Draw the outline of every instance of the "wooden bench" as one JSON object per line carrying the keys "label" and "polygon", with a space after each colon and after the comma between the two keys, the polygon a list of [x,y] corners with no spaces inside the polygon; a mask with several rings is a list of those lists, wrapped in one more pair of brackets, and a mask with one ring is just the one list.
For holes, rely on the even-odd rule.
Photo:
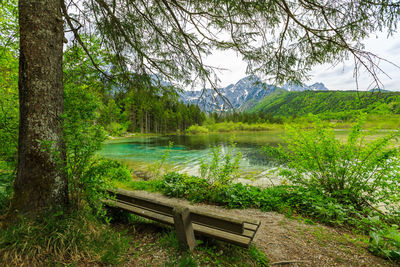
{"label": "wooden bench", "polygon": [[104,201],[107,205],[125,210],[140,216],[162,223],[175,226],[180,246],[192,250],[196,244],[194,236],[201,235],[214,238],[244,247],[249,247],[260,225],[260,221],[246,218],[237,218],[224,216],[200,207],[189,207],[161,199],[155,194],[119,189],[114,193],[116,200],[108,200]]}

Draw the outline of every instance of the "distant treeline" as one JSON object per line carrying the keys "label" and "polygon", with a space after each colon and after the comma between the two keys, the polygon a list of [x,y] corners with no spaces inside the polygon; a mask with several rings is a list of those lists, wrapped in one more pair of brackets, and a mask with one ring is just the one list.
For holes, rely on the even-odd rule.
{"label": "distant treeline", "polygon": [[187,105],[180,102],[175,98],[167,95],[162,96],[149,94],[147,91],[142,92],[133,90],[126,92],[119,92],[115,97],[109,97],[100,113],[99,121],[110,133],[118,134],[124,131],[146,133],[162,133],[179,131],[183,131],[193,124],[202,124],[207,116],[195,105]]}
{"label": "distant treeline", "polygon": [[352,118],[360,112],[371,114],[400,114],[400,92],[380,92],[334,91],[316,91],[294,92],[278,91],[266,97],[262,100],[254,107],[247,111],[251,114],[271,114],[275,117],[298,117],[305,116],[311,113],[315,115],[319,114],[323,119],[334,119],[347,120]]}
{"label": "distant treeline", "polygon": [[253,113],[245,112],[232,112],[220,114],[218,113],[213,113],[209,114],[209,118],[213,120],[213,121],[217,123],[222,122],[241,122],[250,124],[259,123],[279,123],[277,124],[283,123],[283,119],[275,116],[271,113],[267,113],[260,111],[258,112],[251,112]]}

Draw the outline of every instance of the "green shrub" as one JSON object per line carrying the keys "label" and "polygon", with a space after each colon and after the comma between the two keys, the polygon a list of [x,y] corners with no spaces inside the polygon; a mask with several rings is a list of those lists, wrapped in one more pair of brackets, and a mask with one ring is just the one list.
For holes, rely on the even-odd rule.
{"label": "green shrub", "polygon": [[287,146],[277,148],[265,147],[267,154],[277,156],[288,166],[279,173],[288,179],[299,189],[292,193],[291,198],[282,200],[302,213],[325,223],[342,224],[357,228],[365,233],[370,231],[370,249],[376,254],[392,259],[399,260],[399,226],[388,228],[387,223],[400,223],[399,205],[400,201],[400,153],[398,145],[393,142],[398,140],[399,132],[393,132],[372,141],[366,141],[370,133],[362,129],[363,120],[359,119],[350,132],[346,143],[342,143],[336,139],[333,129],[323,124],[319,121],[314,122],[313,129],[309,131],[301,131],[300,127],[292,126],[288,127],[284,138]]}
{"label": "green shrub", "polygon": [[82,172],[77,185],[74,187],[71,186],[71,198],[76,207],[81,208],[84,204],[88,204],[99,215],[104,215],[105,213],[101,200],[109,197],[106,189],[112,189],[115,181],[129,181],[131,178],[131,173],[124,165],[117,161],[94,156],[90,161],[88,166]]}
{"label": "green shrub", "polygon": [[198,202],[207,200],[207,196],[209,192],[209,185],[205,179],[194,176],[190,176],[186,174],[172,172],[164,175],[160,186],[161,190],[165,195],[175,197],[182,198],[186,198],[192,201]]}
{"label": "green shrub", "polygon": [[106,126],[106,130],[113,136],[120,136],[127,132],[128,127],[117,122],[113,122],[115,121],[112,122]]}
{"label": "green shrub", "polygon": [[186,128],[186,133],[191,134],[207,134],[209,132],[208,128],[204,127],[205,126],[200,126],[196,124],[195,125],[191,125],[187,130]]}
{"label": "green shrub", "polygon": [[335,138],[335,134],[332,128],[318,121],[314,122],[314,128],[310,131],[303,131],[298,127],[288,125],[284,139],[287,146],[276,150],[266,147],[267,153],[276,152],[285,162],[287,167],[279,173],[288,178],[293,184],[319,191],[323,194],[336,199],[342,203],[348,203],[361,209],[380,203],[386,204],[386,209],[392,209],[400,200],[400,157],[399,148],[392,143],[398,138],[399,132],[394,132],[370,142],[366,141],[367,132],[362,130],[362,121],[361,120],[353,126],[346,142],[342,143]]}
{"label": "green shrub", "polygon": [[98,111],[101,105],[101,100],[95,93],[85,86],[69,85],[65,85],[65,111],[63,125],[64,133],[67,149],[67,171],[69,182],[69,190],[72,204],[74,208],[82,208],[88,203],[95,211],[103,215],[102,205],[100,200],[107,197],[106,189],[112,188],[112,180],[119,181],[129,180],[131,177],[130,171],[119,162],[94,156],[96,152],[100,149],[102,144],[105,139],[105,131],[96,121],[98,118]]}
{"label": "green shrub", "polygon": [[400,264],[400,235],[397,224],[391,227],[387,227],[370,233],[370,237],[369,248],[371,252],[377,255],[385,257]]}
{"label": "green shrub", "polygon": [[370,218],[377,216],[377,212],[372,209],[364,209],[360,211],[358,207],[342,203],[336,199],[325,195],[320,191],[309,189],[299,186],[284,185],[262,188],[238,183],[234,184],[222,185],[209,184],[206,179],[199,177],[176,173],[169,173],[164,176],[159,185],[159,190],[164,194],[172,197],[185,198],[194,202],[206,202],[226,206],[230,208],[258,208],[264,211],[275,211],[288,214],[296,213],[301,215],[329,225],[347,226],[367,234],[370,229],[378,229],[386,224],[380,220],[376,221]]}

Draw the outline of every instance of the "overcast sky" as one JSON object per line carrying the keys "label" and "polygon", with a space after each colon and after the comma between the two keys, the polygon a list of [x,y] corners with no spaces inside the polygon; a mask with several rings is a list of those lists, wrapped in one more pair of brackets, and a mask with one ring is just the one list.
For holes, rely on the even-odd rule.
{"label": "overcast sky", "polygon": [[[315,68],[311,73],[312,77],[309,81],[305,81],[306,84],[310,85],[316,82],[322,82],[330,90],[355,90],[357,86],[353,77],[354,64],[350,60],[333,67],[330,65],[322,65]],[[220,85],[224,87],[232,83],[236,83],[240,79],[246,76],[246,65],[236,53],[231,51],[217,51],[206,59],[206,63],[218,67],[228,69],[219,73],[219,77],[221,81]],[[395,33],[394,37],[386,38],[386,35],[382,34],[372,36],[364,41],[366,50],[374,53],[380,57],[389,60],[400,67],[400,35]],[[384,86],[384,89],[395,91],[400,91],[400,68],[394,66],[388,63],[380,61],[380,67],[391,77],[389,78],[381,73],[380,78]],[[367,90],[372,80],[370,76],[361,73],[359,80],[359,90]]]}

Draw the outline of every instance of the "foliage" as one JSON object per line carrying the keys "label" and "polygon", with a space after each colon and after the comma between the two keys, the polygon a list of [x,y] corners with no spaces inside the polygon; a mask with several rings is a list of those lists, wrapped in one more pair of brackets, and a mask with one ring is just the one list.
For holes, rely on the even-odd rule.
{"label": "foliage", "polygon": [[[113,112],[120,109],[120,114],[114,114],[113,118],[119,118],[115,121],[123,125],[128,125],[128,130],[133,132],[150,133],[148,132],[161,133],[179,131],[184,131],[193,124],[201,124],[205,118],[205,114],[195,105],[186,105],[178,101],[176,93],[170,87],[167,91],[159,92],[162,90],[152,85],[147,87],[143,87],[139,84],[127,86],[127,90],[120,91],[114,96],[116,108],[112,108]],[[102,118],[106,117],[110,121],[112,117],[102,112]],[[104,119],[100,121],[103,123]]]}
{"label": "foliage", "polygon": [[99,211],[101,210],[101,199],[107,196],[106,192],[112,185],[112,180],[128,180],[131,176],[129,171],[120,163],[116,161],[94,157],[95,153],[100,149],[102,143],[105,139],[105,133],[102,127],[96,123],[98,116],[98,111],[101,106],[101,101],[91,89],[84,85],[70,84],[66,82],[65,89],[65,96],[64,133],[67,149],[67,171],[69,179],[69,190],[72,204],[76,207],[82,207],[85,203]]}
{"label": "foliage", "polygon": [[115,187],[128,189],[129,190],[143,190],[151,192],[159,191],[161,187],[161,178],[160,180],[156,179],[152,179],[145,181],[141,180],[123,181],[117,181],[113,180],[113,184]]}
{"label": "foliage", "polygon": [[18,58],[12,53],[10,49],[1,46],[0,51],[0,144],[1,142],[0,151],[0,161],[3,161],[7,163],[7,168],[15,169],[17,162],[17,152],[18,130],[19,119],[18,108],[18,91],[17,87],[18,81]]}
{"label": "foliage", "polygon": [[[316,65],[341,61],[351,55],[356,59],[356,65],[367,69],[374,79],[379,70],[375,63],[373,54],[364,51],[361,41],[371,33],[385,29],[391,36],[395,31],[399,15],[399,6],[395,3],[384,1],[328,1],[323,4],[313,1],[298,1],[287,3],[273,2],[251,2],[234,0],[227,3],[220,1],[169,2],[147,1],[143,9],[138,9],[135,2],[116,1],[112,4],[103,0],[96,0],[87,5],[85,9],[70,8],[64,12],[68,14],[69,27],[78,28],[80,33],[97,34],[102,37],[104,47],[111,47],[118,56],[118,64],[129,70],[133,70],[138,73],[155,73],[164,78],[186,84],[191,84],[196,82],[213,83],[213,68],[205,64],[203,58],[216,48],[226,50],[231,49],[240,53],[248,64],[248,73],[260,73],[278,84],[288,80],[299,83],[301,79],[308,78],[307,73]],[[222,38],[214,32],[224,32],[228,37]],[[263,25],[262,29],[256,25]]]}
{"label": "foliage", "polygon": [[255,123],[251,124],[239,122],[218,122],[220,123],[209,124],[205,124],[204,126],[210,132],[220,132],[220,133],[224,132],[245,131],[268,131],[273,130],[280,129],[284,128],[282,124],[259,123]]}
{"label": "foliage", "polygon": [[14,174],[10,172],[1,172],[0,170],[0,215],[6,213],[9,206],[10,200],[11,195],[13,191],[13,188]]}
{"label": "foliage", "polygon": [[204,127],[205,126],[200,126],[196,124],[195,125],[191,125],[187,130],[186,128],[186,133],[191,134],[207,134],[209,132],[208,128]]}
{"label": "foliage", "polygon": [[376,231],[372,231],[370,234],[369,248],[371,252],[377,255],[385,257],[400,264],[400,237],[399,228],[396,224],[391,227],[386,227],[382,229]]}
{"label": "foliage", "polygon": [[19,33],[18,24],[18,0],[7,0],[5,4],[4,1],[0,1],[0,47],[9,49],[10,51],[15,52],[18,50]]}
{"label": "foliage", "polygon": [[107,130],[107,132],[113,136],[120,136],[126,133],[128,127],[125,126],[120,124],[120,123],[114,121],[107,125],[105,129]]}
{"label": "foliage", "polygon": [[[371,92],[339,91],[315,91],[293,92],[281,91],[279,90],[261,100],[254,108],[249,110],[250,113],[259,114],[259,113],[270,114],[277,117],[303,117],[309,114],[319,115],[322,120],[347,121],[353,121],[359,116],[360,112],[377,115],[381,118],[384,114],[386,119],[388,115],[392,115],[398,122],[388,126],[395,129],[398,124],[399,118],[396,114],[400,114],[400,93],[396,92]],[[379,120],[374,121],[379,123]]]}
{"label": "foliage", "polygon": [[[232,142],[230,146],[226,148],[222,146],[215,146],[210,148],[209,156],[201,158],[200,163],[200,170],[201,176],[207,180],[211,184],[219,184],[224,185],[230,183],[232,179],[236,178],[238,176],[239,164],[242,156],[241,152],[234,151],[236,145]],[[226,149],[226,151],[222,150]]]}
{"label": "foliage", "polygon": [[210,194],[212,194],[210,186],[206,179],[195,177],[197,176],[190,176],[186,174],[182,174],[174,172],[171,172],[164,175],[160,185],[160,189],[165,195],[175,197],[182,198],[186,198],[192,201],[198,202],[207,200],[211,197]]}
{"label": "foliage", "polygon": [[271,113],[260,111],[256,112],[228,112],[220,114],[214,113],[209,114],[209,117],[213,119],[214,122],[218,123],[229,122],[233,122],[237,123],[240,122],[246,125],[259,124],[282,124],[283,120],[279,117],[275,116]]}
{"label": "foliage", "polygon": [[128,237],[124,234],[111,229],[107,226],[99,222],[88,213],[84,211],[72,213],[53,212],[38,218],[34,221],[21,217],[18,222],[0,230],[0,262],[15,266],[24,265],[52,265],[56,264],[65,265],[84,265],[96,263],[109,265],[119,264],[127,258],[127,252],[130,246]]}
{"label": "foliage", "polygon": [[[360,212],[354,207],[342,204],[334,198],[328,197],[315,190],[306,189],[298,186],[292,186],[286,185],[261,188],[253,186],[245,185],[239,183],[222,186],[210,186],[204,178],[175,173],[168,173],[163,178],[160,189],[165,195],[174,197],[185,198],[191,201],[198,202],[206,202],[213,203],[233,208],[258,208],[264,211],[275,211],[290,214],[295,213],[312,218],[324,223],[332,225],[345,225],[360,228],[361,231],[367,231],[375,223],[364,215],[360,215]],[[377,214],[372,211],[368,212],[372,215]]]}
{"label": "foliage", "polygon": [[[360,209],[372,206],[385,204],[385,210],[395,208],[399,200],[400,186],[400,157],[399,148],[391,142],[398,139],[399,132],[392,132],[385,136],[368,142],[364,139],[370,133],[362,130],[363,120],[359,120],[352,128],[348,137],[347,142],[343,143],[336,139],[333,129],[316,120],[313,130],[307,131],[301,131],[297,126],[288,126],[284,137],[286,148],[280,147],[276,151],[281,158],[288,166],[279,173],[288,178],[293,184],[303,186],[310,189],[319,191],[323,194],[336,199],[342,203],[347,203]],[[267,146],[266,151],[271,153],[271,148]]]}

